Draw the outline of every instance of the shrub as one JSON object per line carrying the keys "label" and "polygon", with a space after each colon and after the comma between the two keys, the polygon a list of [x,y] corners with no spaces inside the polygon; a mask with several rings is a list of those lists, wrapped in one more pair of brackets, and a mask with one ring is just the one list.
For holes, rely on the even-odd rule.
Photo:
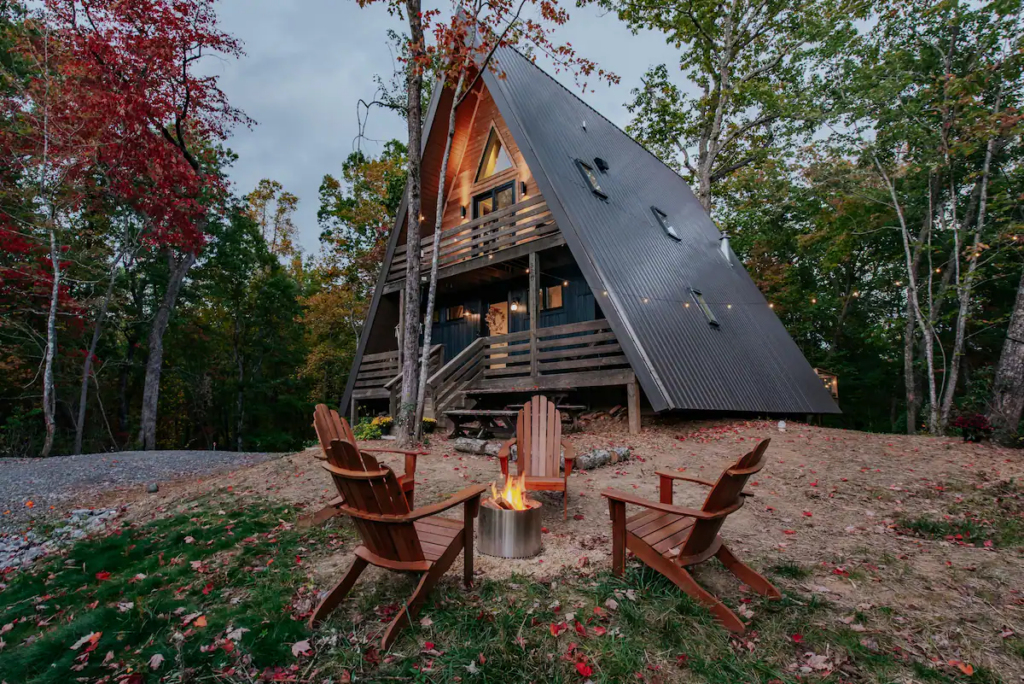
{"label": "shrub", "polygon": [[958,416],[951,425],[956,429],[966,442],[979,442],[991,436],[993,429],[987,418],[983,415],[975,413],[976,414],[966,414]]}
{"label": "shrub", "polygon": [[357,440],[379,440],[383,434],[381,426],[368,419],[362,418],[352,430]]}

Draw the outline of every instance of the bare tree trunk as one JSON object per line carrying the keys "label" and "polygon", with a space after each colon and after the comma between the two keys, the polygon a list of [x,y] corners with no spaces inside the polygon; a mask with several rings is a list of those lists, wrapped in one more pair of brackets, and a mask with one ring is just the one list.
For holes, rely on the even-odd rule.
{"label": "bare tree trunk", "polygon": [[453,103],[449,116],[447,136],[439,174],[434,235],[434,244],[428,288],[426,310],[424,318],[423,346],[420,364],[420,372],[416,411],[416,439],[422,438],[422,422],[425,409],[426,389],[430,363],[430,350],[432,339],[432,322],[435,305],[441,234],[444,209],[444,200],[446,181],[446,176],[455,129],[456,115],[456,106],[459,101],[465,80],[465,69],[462,69],[454,92]]}
{"label": "bare tree trunk", "polygon": [[408,180],[408,199],[406,229],[407,259],[405,289],[405,315],[402,345],[402,394],[397,418],[398,438],[401,445],[409,445],[414,441],[416,429],[414,424],[418,391],[420,284],[420,234],[422,143],[422,66],[419,60],[423,53],[424,42],[420,0],[406,0],[406,10],[410,28],[411,56],[407,78]]}
{"label": "bare tree trunk", "polygon": [[148,351],[141,415],[139,440],[144,450],[153,450],[156,446],[156,435],[157,415],[163,354],[163,337],[169,324],[170,318],[185,277],[196,260],[196,254],[189,251],[179,258],[169,251],[168,260],[170,265],[168,285],[153,322],[149,338]]}
{"label": "bare tree trunk", "polygon": [[55,232],[51,225],[49,232],[50,248],[50,256],[52,264],[53,278],[50,304],[47,321],[47,341],[45,355],[45,363],[43,377],[43,402],[44,420],[46,433],[43,447],[39,456],[44,457],[49,456],[53,443],[55,428],[55,408],[56,404],[53,367],[56,348],[56,321],[61,273],[60,268],[60,257]]}
{"label": "bare tree trunk", "polygon": [[236,400],[236,451],[242,452],[243,440],[242,436],[244,421],[244,360],[240,348],[240,332],[237,317],[234,324],[234,350],[238,374],[238,384]]}
{"label": "bare tree trunk", "polygon": [[938,400],[935,381],[934,356],[934,344],[933,329],[928,325],[920,307],[918,292],[917,276],[913,264],[913,255],[910,242],[910,237],[904,213],[893,183],[877,158],[873,157],[874,163],[887,187],[899,220],[908,274],[908,299],[912,302],[917,323],[922,333],[927,366],[930,404],[929,409],[929,432],[936,435],[938,431]]}
{"label": "bare tree trunk", "polygon": [[88,387],[92,364],[101,334],[102,328],[116,280],[117,266],[121,259],[120,252],[116,257],[111,269],[106,292],[96,319],[89,349],[84,362],[78,410],[74,448],[74,454],[82,453],[83,436],[86,414],[86,407],[88,395]]}
{"label": "bare tree trunk", "polygon": [[1008,443],[1016,433],[1024,408],[1024,273],[1022,273],[1013,313],[1006,334],[1006,338],[997,368],[993,386],[993,394],[989,410],[989,419],[995,429],[995,438],[1002,443]]}
{"label": "bare tree trunk", "polygon": [[[971,310],[973,285],[980,255],[982,233],[986,216],[988,183],[996,139],[994,134],[988,141],[982,172],[978,214],[971,251],[968,257],[968,266],[966,275],[961,282],[958,276],[959,309],[949,375],[942,404],[939,428],[944,433],[949,421],[957,388],[959,371],[966,338],[966,327],[970,317]],[[999,111],[1001,97],[997,96],[993,111]],[[956,263],[959,264],[959,254]]]}
{"label": "bare tree trunk", "polygon": [[907,423],[906,430],[908,434],[915,434],[917,430],[917,413],[919,406],[919,399],[917,395],[917,387],[916,376],[914,367],[915,317],[914,309],[908,291],[905,315],[906,319],[904,333],[904,379],[905,383]]}

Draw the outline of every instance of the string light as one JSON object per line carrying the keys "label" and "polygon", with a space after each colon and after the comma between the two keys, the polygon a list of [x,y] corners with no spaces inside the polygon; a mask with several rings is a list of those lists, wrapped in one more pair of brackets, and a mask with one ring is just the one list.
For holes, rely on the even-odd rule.
{"label": "string light", "polygon": [[645,297],[642,301],[646,304],[647,303],[649,303],[649,299]]}
{"label": "string light", "polygon": [[859,298],[860,294],[859,291],[854,291],[853,293],[853,297],[858,298]]}
{"label": "string light", "polygon": [[732,308],[732,304],[727,304],[727,309],[731,309]]}
{"label": "string light", "polygon": [[569,281],[566,280],[562,283],[564,287],[567,287],[569,285]]}
{"label": "string light", "polygon": [[895,281],[895,285],[897,286],[901,286],[902,284],[902,282],[900,281]]}
{"label": "string light", "polygon": [[525,273],[529,274],[531,269],[527,268],[525,269]]}
{"label": "string light", "polygon": [[774,309],[774,303],[769,303],[769,307],[770,309]]}
{"label": "string light", "polygon": [[608,296],[608,292],[609,291],[605,290],[602,292],[603,296]]}
{"label": "string light", "polygon": [[817,299],[816,298],[812,298],[811,301],[812,304],[816,304],[817,303]]}
{"label": "string light", "polygon": [[941,268],[935,268],[935,273],[941,273]]}
{"label": "string light", "polygon": [[684,308],[688,308],[690,307],[690,303],[689,302],[685,302],[684,304]]}

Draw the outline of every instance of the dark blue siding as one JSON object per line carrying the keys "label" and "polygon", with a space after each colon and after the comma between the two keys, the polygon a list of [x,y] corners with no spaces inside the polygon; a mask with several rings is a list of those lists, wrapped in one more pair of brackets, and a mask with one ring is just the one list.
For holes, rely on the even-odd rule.
{"label": "dark blue siding", "polygon": [[[452,295],[438,298],[438,309],[443,313],[449,307],[461,304],[465,310],[474,313],[455,321],[442,321],[433,325],[432,338],[434,344],[443,344],[445,348],[445,357],[448,361],[471,344],[483,331],[480,313],[484,308],[484,302],[492,303],[501,301],[518,302],[520,306],[517,312],[509,311],[508,329],[510,333],[528,331],[530,318],[528,310],[528,280],[507,282],[482,294]],[[569,286],[563,286],[563,306],[557,309],[542,310],[539,314],[539,324],[540,328],[596,320],[595,299],[585,280],[576,267],[543,274],[542,288],[568,280]]]}

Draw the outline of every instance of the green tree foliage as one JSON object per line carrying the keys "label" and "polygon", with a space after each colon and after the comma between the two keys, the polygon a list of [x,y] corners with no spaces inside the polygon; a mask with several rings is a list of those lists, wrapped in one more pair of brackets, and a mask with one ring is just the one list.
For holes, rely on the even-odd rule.
{"label": "green tree foliage", "polygon": [[[737,170],[770,158],[799,134],[809,134],[821,114],[815,94],[819,84],[813,69],[821,55],[832,54],[854,35],[852,21],[863,13],[863,3],[838,0],[736,0],[726,3],[703,0],[686,0],[674,3],[644,3],[631,0],[602,0],[601,5],[615,11],[634,31],[645,29],[663,32],[667,43],[679,50],[679,60],[674,70],[662,63],[647,71],[627,107],[634,116],[627,130],[674,167],[687,174],[701,203],[710,210],[715,186]],[[678,84],[676,74],[683,76],[686,85]]]}
{"label": "green tree foliage", "polygon": [[310,292],[303,301],[306,308],[304,324],[308,354],[299,375],[312,385],[312,395],[316,400],[336,403],[340,401],[354,356],[362,325],[385,254],[387,239],[405,188],[406,169],[405,146],[396,139],[385,144],[381,156],[373,158],[359,151],[350,154],[343,164],[342,182],[330,175],[325,176],[321,185],[319,217],[321,252],[311,275]]}

